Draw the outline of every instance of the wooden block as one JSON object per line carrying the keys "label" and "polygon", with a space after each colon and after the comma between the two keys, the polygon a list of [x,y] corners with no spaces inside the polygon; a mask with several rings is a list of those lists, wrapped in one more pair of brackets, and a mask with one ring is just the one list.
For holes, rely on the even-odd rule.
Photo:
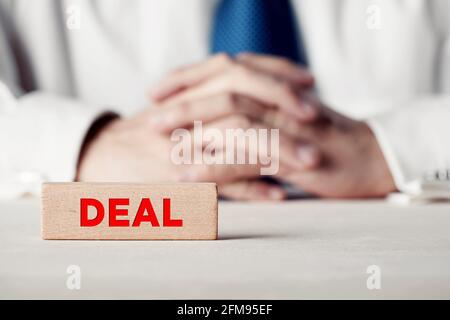
{"label": "wooden block", "polygon": [[215,183],[140,184],[110,183],[44,183],[42,187],[42,239],[67,239],[118,240],[122,239],[157,240],[216,240],[218,231],[217,188]]}

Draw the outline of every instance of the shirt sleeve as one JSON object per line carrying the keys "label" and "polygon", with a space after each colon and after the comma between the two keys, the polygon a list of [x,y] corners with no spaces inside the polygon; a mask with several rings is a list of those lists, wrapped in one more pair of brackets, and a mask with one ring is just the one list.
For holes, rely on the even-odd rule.
{"label": "shirt sleeve", "polygon": [[19,98],[15,98],[4,83],[0,83],[0,198],[13,198],[29,193],[34,194],[39,193],[41,182],[46,181],[72,181],[76,174],[76,169],[80,150],[87,131],[95,120],[104,114],[105,110],[92,106],[84,104],[76,100],[43,92],[36,92],[25,95]]}
{"label": "shirt sleeve", "polygon": [[8,10],[14,4],[8,0],[0,0],[0,151],[0,198],[15,198],[29,193],[36,194],[40,192],[40,186],[43,181],[71,181],[75,178],[79,153],[87,132],[96,119],[102,116],[107,111],[98,106],[89,105],[69,96],[59,95],[45,91],[36,91],[29,93],[22,90],[17,64],[17,58],[12,47],[11,40],[14,34],[11,21],[7,19],[10,15]]}
{"label": "shirt sleeve", "polygon": [[367,121],[377,139],[394,178],[397,188],[401,191],[408,192],[417,182],[431,175],[436,177],[448,175],[450,167],[450,96],[440,95],[419,98],[413,101],[404,102],[404,105],[391,111],[373,117]]}

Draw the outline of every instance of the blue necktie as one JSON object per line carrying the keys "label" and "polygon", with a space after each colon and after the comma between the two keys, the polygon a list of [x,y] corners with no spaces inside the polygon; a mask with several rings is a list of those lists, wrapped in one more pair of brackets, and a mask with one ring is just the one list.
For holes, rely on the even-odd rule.
{"label": "blue necktie", "polygon": [[295,61],[300,64],[306,65],[307,63],[303,48],[301,45],[300,33],[297,32],[294,14],[291,8],[289,0],[221,0],[217,8],[212,32],[211,47],[211,53],[225,52],[233,56],[242,52],[249,52],[281,56]]}

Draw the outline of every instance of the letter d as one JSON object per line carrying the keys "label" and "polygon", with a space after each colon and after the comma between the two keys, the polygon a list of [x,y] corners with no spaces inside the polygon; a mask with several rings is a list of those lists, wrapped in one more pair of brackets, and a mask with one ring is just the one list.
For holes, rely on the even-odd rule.
{"label": "letter d", "polygon": [[[81,200],[80,198],[80,226],[83,227],[91,227],[96,226],[101,223],[104,217],[105,211],[104,213],[104,208],[101,202],[95,199],[82,198]],[[88,207],[90,206],[95,207],[97,211],[97,214],[95,218],[91,219],[89,219],[88,214]]]}

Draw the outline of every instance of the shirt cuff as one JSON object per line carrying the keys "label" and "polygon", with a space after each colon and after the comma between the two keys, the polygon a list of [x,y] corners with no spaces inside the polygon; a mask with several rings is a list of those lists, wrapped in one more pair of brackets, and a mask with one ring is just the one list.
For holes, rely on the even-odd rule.
{"label": "shirt cuff", "polygon": [[26,193],[39,194],[41,183],[45,181],[74,181],[79,155],[86,134],[95,120],[104,115],[107,111],[94,106],[83,104],[78,101],[55,95],[37,92],[26,95],[17,101],[15,109],[0,113],[0,145],[2,152],[0,156],[0,198],[6,198],[17,197]]}
{"label": "shirt cuff", "polygon": [[422,99],[424,100],[410,102],[408,107],[403,107],[371,118],[367,122],[374,133],[385,157],[397,187],[401,192],[413,193],[417,191],[418,186],[424,181],[429,181],[431,176],[439,176],[441,172],[446,172],[450,167],[450,150],[447,146],[448,142],[449,131],[447,122],[450,115],[450,110],[447,106],[449,99]]}

